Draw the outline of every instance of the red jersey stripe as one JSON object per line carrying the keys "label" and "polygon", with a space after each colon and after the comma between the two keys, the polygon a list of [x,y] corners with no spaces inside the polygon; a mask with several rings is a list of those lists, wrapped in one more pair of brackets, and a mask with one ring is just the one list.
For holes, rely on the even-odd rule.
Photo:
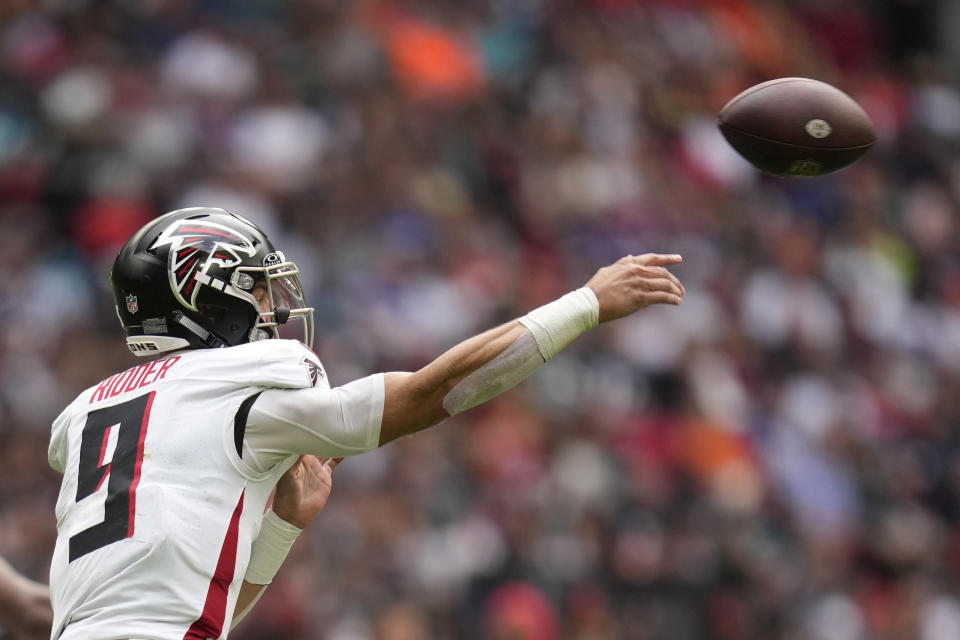
{"label": "red jersey stripe", "polygon": [[136,502],[136,492],[141,476],[141,468],[143,460],[145,438],[150,417],[150,413],[152,405],[156,392],[150,392],[148,396],[141,423],[139,436],[133,477],[129,488],[128,517],[128,525],[127,538],[132,537],[134,533]]}
{"label": "red jersey stripe", "polygon": [[104,431],[97,467],[103,469],[101,478],[97,485],[96,489],[93,491],[99,491],[108,475],[110,470],[110,462],[104,468],[104,460],[110,434],[113,428],[114,427],[107,427]]}
{"label": "red jersey stripe", "polygon": [[206,640],[210,638],[219,638],[222,633],[225,619],[228,591],[234,577],[237,550],[239,522],[242,511],[244,494],[242,492],[232,516],[224,541],[215,571],[210,583],[201,616],[193,623],[182,640]]}

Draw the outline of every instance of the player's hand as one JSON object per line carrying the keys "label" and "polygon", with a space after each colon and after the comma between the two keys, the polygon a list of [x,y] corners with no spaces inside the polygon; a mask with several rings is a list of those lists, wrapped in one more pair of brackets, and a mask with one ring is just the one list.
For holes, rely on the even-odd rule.
{"label": "player's hand", "polygon": [[686,290],[677,277],[670,272],[666,267],[682,262],[682,256],[675,254],[645,254],[640,256],[627,256],[608,266],[600,269],[586,284],[596,294],[599,304],[599,322],[605,322],[621,318],[650,305],[660,303],[679,305]]}
{"label": "player's hand", "polygon": [[278,481],[272,509],[280,518],[301,529],[305,528],[323,508],[332,488],[332,471],[343,458],[329,458],[324,461],[319,457],[311,455],[303,455]]}

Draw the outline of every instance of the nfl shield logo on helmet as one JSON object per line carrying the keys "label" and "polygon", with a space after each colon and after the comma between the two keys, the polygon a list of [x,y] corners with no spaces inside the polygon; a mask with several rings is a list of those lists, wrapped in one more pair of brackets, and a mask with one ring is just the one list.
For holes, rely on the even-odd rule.
{"label": "nfl shield logo on helmet", "polygon": [[138,309],[138,300],[136,294],[128,294],[125,299],[126,301],[126,307],[129,313],[133,314],[137,313]]}

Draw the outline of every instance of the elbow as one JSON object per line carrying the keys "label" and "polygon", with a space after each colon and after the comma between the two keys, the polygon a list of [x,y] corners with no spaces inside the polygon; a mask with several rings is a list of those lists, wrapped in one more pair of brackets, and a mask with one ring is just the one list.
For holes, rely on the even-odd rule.
{"label": "elbow", "polygon": [[453,386],[449,379],[435,382],[425,379],[419,379],[418,375],[414,374],[409,402],[410,406],[409,410],[411,415],[418,424],[414,431],[434,426],[449,416],[443,405],[445,398]]}
{"label": "elbow", "polygon": [[433,380],[421,370],[415,373],[408,374],[404,380],[400,390],[404,403],[408,406],[408,410],[414,413],[442,413],[443,400],[453,386],[452,382],[446,379],[440,380]]}

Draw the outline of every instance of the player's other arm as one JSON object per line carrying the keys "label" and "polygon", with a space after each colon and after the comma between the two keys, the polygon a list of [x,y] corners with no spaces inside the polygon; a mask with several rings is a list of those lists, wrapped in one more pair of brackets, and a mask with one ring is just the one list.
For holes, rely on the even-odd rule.
{"label": "player's other arm", "polygon": [[302,455],[298,460],[279,480],[271,510],[265,518],[260,533],[254,543],[250,562],[239,593],[232,624],[236,626],[251,610],[281,565],[297,536],[322,510],[332,489],[332,471],[342,459],[334,458],[324,461],[313,455]]}
{"label": "player's other arm", "polygon": [[683,261],[679,255],[646,254],[639,256],[628,256],[598,271],[583,288],[571,293],[520,318],[473,337],[457,345],[417,372],[392,372],[384,375],[384,404],[379,445],[431,426],[454,414],[486,401],[518,383],[575,338],[598,323],[615,320],[655,303],[680,304],[685,291],[683,285],[666,267]]}

